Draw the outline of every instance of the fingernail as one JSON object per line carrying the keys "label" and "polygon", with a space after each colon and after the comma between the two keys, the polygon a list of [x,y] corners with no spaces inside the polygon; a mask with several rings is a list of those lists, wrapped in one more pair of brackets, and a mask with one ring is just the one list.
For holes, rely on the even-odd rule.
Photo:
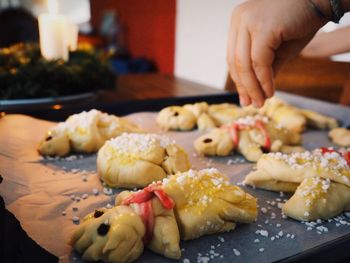
{"label": "fingernail", "polygon": [[240,96],[240,101],[239,99],[240,103],[240,106],[243,107],[247,106],[248,104],[248,102],[246,98],[242,96]]}
{"label": "fingernail", "polygon": [[253,103],[252,103],[255,108],[260,108],[261,107],[261,103],[257,102],[258,101],[253,101]]}

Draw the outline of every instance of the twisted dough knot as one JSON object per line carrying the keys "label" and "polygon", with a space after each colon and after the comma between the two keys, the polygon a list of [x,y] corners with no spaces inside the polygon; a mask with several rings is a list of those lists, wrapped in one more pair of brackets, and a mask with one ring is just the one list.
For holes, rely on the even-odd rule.
{"label": "twisted dough knot", "polygon": [[161,183],[155,183],[150,185],[139,191],[132,194],[123,200],[122,205],[130,205],[134,210],[141,218],[145,226],[146,231],[143,241],[146,246],[152,240],[154,227],[154,217],[152,203],[152,197],[157,197],[164,209],[169,210],[174,208],[175,204],[172,198],[167,195],[164,190],[160,189]]}
{"label": "twisted dough knot", "polygon": [[336,153],[337,153],[343,157],[346,161],[349,166],[350,166],[350,150],[342,152],[339,152],[333,149],[334,148],[321,147],[320,149],[322,154],[331,153],[335,152]]}
{"label": "twisted dough knot", "polygon": [[239,141],[239,131],[245,129],[255,128],[259,129],[262,133],[265,139],[265,141],[263,147],[266,152],[269,152],[271,148],[271,139],[263,121],[257,118],[253,124],[234,123],[227,125],[222,125],[220,128],[228,131],[231,137],[235,147],[238,147]]}

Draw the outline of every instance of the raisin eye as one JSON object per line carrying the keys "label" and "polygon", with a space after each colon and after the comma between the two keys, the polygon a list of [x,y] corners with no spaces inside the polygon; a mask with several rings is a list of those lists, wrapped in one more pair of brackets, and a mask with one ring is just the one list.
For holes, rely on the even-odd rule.
{"label": "raisin eye", "polygon": [[264,153],[269,153],[270,152],[269,149],[268,149],[265,147],[261,147],[261,149],[263,152]]}
{"label": "raisin eye", "polygon": [[51,135],[49,136],[44,140],[48,141],[52,139],[53,138]]}
{"label": "raisin eye", "polygon": [[99,235],[104,236],[108,233],[110,226],[111,225],[103,223],[98,227],[97,231]]}
{"label": "raisin eye", "polygon": [[93,214],[94,218],[97,218],[103,215],[104,213],[104,212],[99,210],[95,210],[94,215]]}
{"label": "raisin eye", "polygon": [[212,142],[212,139],[208,138],[207,138],[203,140],[204,143],[208,143]]}
{"label": "raisin eye", "polygon": [[174,112],[173,116],[178,116],[180,114],[178,112]]}

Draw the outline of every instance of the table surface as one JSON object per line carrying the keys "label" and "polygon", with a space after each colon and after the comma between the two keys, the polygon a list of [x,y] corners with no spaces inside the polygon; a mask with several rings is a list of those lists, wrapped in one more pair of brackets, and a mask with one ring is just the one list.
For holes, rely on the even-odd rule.
{"label": "table surface", "polygon": [[116,90],[102,91],[98,101],[109,103],[116,101],[148,99],[154,99],[174,97],[196,96],[200,95],[219,94],[224,94],[229,92],[223,90],[217,89],[201,84],[173,76],[154,73],[156,74],[134,74],[122,75],[118,77],[116,88]]}

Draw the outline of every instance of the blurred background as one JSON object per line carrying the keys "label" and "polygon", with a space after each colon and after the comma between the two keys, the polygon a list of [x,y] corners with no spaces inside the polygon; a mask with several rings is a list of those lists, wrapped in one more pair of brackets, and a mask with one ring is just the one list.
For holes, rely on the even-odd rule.
{"label": "blurred background", "polygon": [[[87,43],[93,47],[114,52],[111,61],[113,70],[119,74],[136,73],[148,73],[155,72],[172,75],[215,88],[234,91],[234,85],[228,77],[226,62],[226,42],[230,18],[233,8],[242,1],[237,0],[86,0],[58,0],[60,13],[66,16],[68,20],[79,26],[79,43]],[[348,78],[350,56],[349,53],[334,56],[334,54],[318,54],[311,52],[305,52],[302,61],[298,60],[279,75],[277,82],[279,89],[335,102],[341,101]],[[0,48],[18,42],[38,40],[37,19],[39,15],[47,11],[47,2],[43,0],[0,0]],[[350,21],[348,14],[341,21],[340,26],[333,23],[328,24],[319,32],[330,32],[349,25]],[[317,76],[324,73],[330,72],[328,78],[320,83],[316,82]],[[323,91],[319,92],[319,85],[327,86]]]}

